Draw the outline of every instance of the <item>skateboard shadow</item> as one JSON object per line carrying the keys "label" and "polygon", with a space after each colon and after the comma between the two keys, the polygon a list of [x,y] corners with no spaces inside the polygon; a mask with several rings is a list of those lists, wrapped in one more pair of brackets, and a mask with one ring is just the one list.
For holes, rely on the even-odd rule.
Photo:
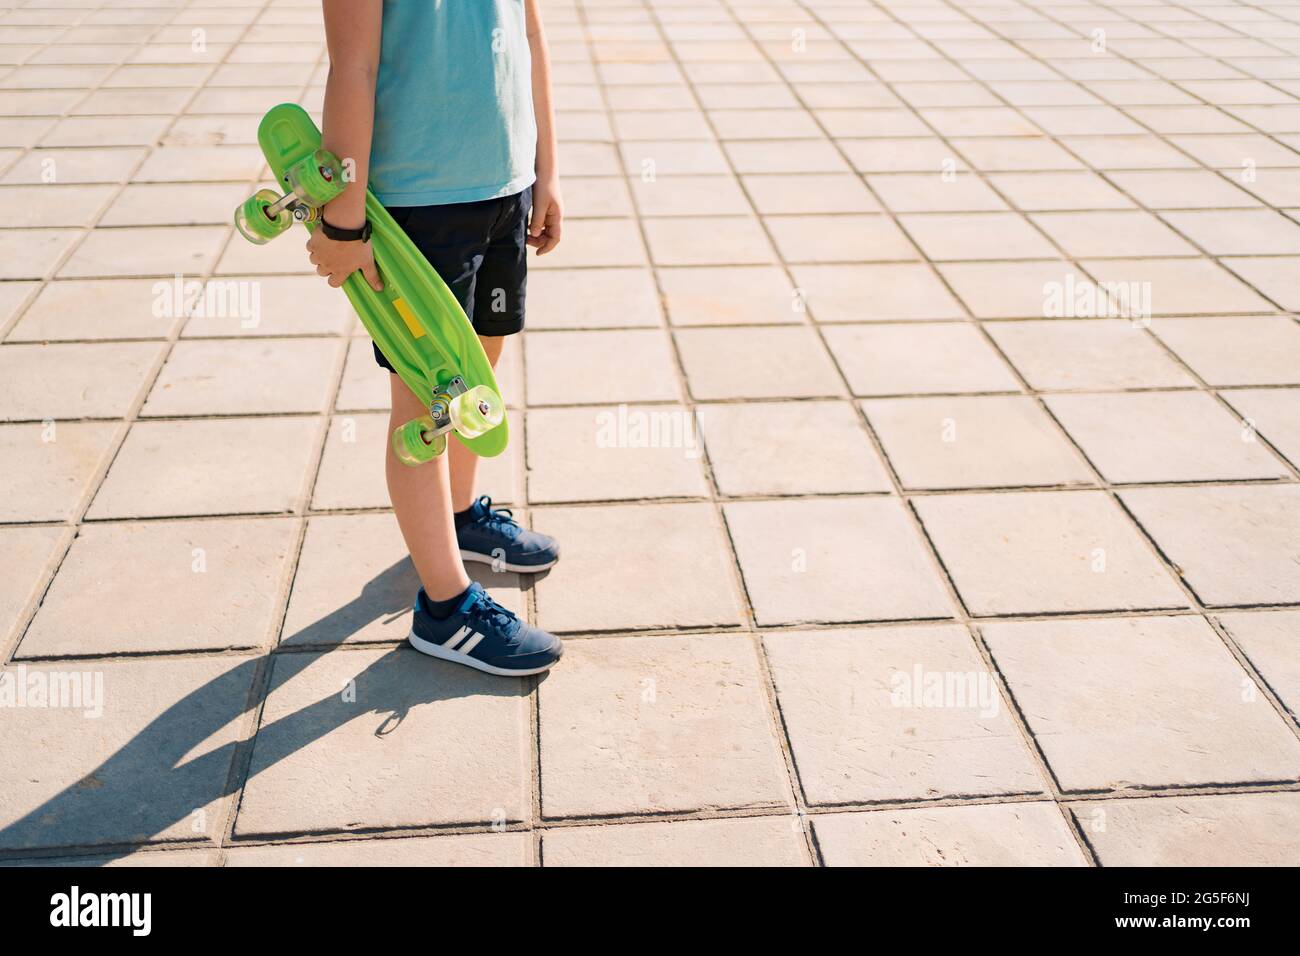
{"label": "skateboard shadow", "polygon": [[[405,646],[392,647],[355,673],[347,668],[352,704],[343,701],[343,686],[333,686],[316,700],[277,717],[265,712],[250,739],[230,741],[192,755],[233,722],[242,722],[272,694],[326,658],[331,661],[374,644],[344,642],[375,622],[401,615],[408,609],[414,575],[408,557],[377,574],[356,596],[324,617],[283,638],[274,651],[235,663],[177,701],[86,775],[0,830],[0,851],[38,850],[49,861],[75,853],[89,865],[103,865],[137,850],[133,845],[159,839],[165,842],[222,838],[227,821],[226,806],[212,819],[204,821],[197,808],[236,793],[259,774],[350,721],[371,719],[377,736],[393,732],[408,712],[419,706],[464,696],[523,697],[532,685],[525,680],[494,677],[427,657]],[[24,854],[6,862],[40,864],[44,861]],[[32,774],[41,773],[40,755],[32,755]],[[236,723],[234,735],[248,733],[244,724]],[[310,793],[294,794],[291,799],[310,800]]]}

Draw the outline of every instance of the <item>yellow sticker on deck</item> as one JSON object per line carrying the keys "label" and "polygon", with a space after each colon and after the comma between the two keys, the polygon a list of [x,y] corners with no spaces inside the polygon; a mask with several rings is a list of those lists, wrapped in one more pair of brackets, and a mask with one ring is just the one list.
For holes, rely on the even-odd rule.
{"label": "yellow sticker on deck", "polygon": [[396,298],[392,301],[394,306],[404,321],[413,338],[418,339],[422,337],[426,334],[424,328],[415,317],[408,304],[401,298]]}

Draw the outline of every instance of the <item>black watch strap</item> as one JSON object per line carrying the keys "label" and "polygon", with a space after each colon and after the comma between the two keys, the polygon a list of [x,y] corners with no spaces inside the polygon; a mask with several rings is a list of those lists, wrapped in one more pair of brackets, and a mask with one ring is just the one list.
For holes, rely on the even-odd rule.
{"label": "black watch strap", "polygon": [[344,229],[333,226],[322,217],[321,224],[322,230],[327,237],[336,241],[369,241],[373,229],[368,219],[360,229]]}

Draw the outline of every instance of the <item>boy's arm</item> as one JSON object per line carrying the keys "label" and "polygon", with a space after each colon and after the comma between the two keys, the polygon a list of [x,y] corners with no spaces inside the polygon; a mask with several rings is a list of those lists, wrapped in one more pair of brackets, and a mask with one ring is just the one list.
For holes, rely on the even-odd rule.
{"label": "boy's arm", "polygon": [[[358,229],[364,225],[368,168],[373,128],[376,78],[379,65],[383,0],[322,0],[330,67],[325,92],[322,145],[343,160],[351,181],[341,194],[323,207],[324,220],[338,229]],[[332,241],[319,228],[314,231],[307,245],[318,274],[328,277],[330,286],[339,286],[351,273],[360,270],[375,290],[383,289],[369,241]]]}
{"label": "boy's arm", "polygon": [[531,57],[533,105],[537,129],[536,180],[533,189],[533,204],[527,244],[536,248],[538,256],[547,253],[561,241],[562,207],[559,186],[556,138],[550,76],[550,61],[539,8],[539,0],[525,0],[527,34]]}

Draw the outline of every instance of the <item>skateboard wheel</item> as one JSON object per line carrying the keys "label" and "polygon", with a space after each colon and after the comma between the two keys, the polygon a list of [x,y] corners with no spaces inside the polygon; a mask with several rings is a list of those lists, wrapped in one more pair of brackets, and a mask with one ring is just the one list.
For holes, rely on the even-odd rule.
{"label": "skateboard wheel", "polygon": [[504,418],[504,406],[499,396],[491,389],[486,386],[480,385],[452,398],[449,408],[450,419],[457,432],[464,437],[472,439],[480,436],[501,424]]}
{"label": "skateboard wheel", "polygon": [[235,211],[234,222],[239,232],[249,241],[255,244],[265,244],[288,229],[294,222],[292,214],[287,210],[282,210],[275,217],[269,216],[267,209],[282,198],[271,189],[262,189],[239,206]]}
{"label": "skateboard wheel", "polygon": [[311,156],[305,157],[288,169],[285,176],[289,189],[295,192],[307,202],[319,206],[326,204],[340,194],[346,186],[342,165],[336,156],[325,149],[318,149]]}
{"label": "skateboard wheel", "polygon": [[428,415],[411,420],[393,431],[392,438],[392,446],[397,459],[408,466],[417,466],[441,455],[446,449],[446,435],[437,435],[427,441],[425,435],[433,430],[434,426],[433,420]]}

